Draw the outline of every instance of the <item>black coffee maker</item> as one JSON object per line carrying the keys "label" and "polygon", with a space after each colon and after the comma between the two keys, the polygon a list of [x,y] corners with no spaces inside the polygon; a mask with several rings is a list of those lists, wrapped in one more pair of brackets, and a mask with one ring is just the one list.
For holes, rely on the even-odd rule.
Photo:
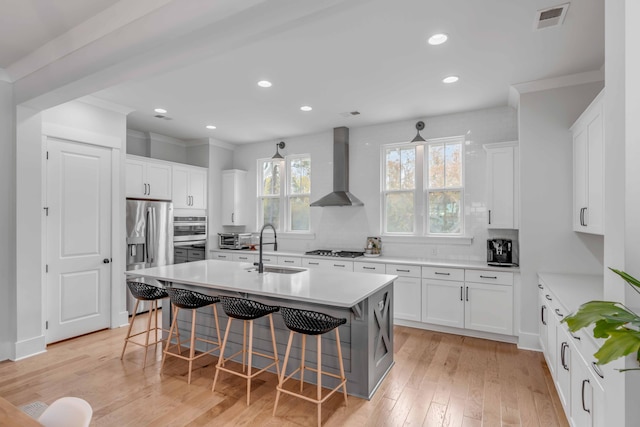
{"label": "black coffee maker", "polygon": [[513,250],[512,240],[508,239],[487,239],[487,264],[493,266],[514,266],[512,258]]}

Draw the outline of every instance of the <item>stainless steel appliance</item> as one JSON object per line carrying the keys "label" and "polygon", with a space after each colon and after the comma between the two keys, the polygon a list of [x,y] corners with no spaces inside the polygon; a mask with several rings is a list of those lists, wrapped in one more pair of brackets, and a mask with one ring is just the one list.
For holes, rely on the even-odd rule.
{"label": "stainless steel appliance", "polygon": [[218,245],[220,249],[234,249],[236,250],[250,248],[252,240],[252,236],[251,233],[218,233],[219,238]]}
{"label": "stainless steel appliance", "polygon": [[[127,248],[126,269],[130,270],[174,264],[174,254],[173,239],[174,235],[173,218],[173,206],[171,202],[152,201],[127,199],[126,204],[126,238]],[[128,310],[131,315],[135,304],[135,299],[127,292],[127,304]],[[139,312],[148,310],[148,305],[140,303]]]}
{"label": "stainless steel appliance", "polygon": [[183,246],[205,245],[207,237],[207,216],[191,216],[187,217],[179,216],[173,217],[173,237],[174,247]]}
{"label": "stainless steel appliance", "polygon": [[348,251],[325,249],[315,250],[305,252],[305,255],[325,256],[332,257],[338,257],[353,258],[362,257],[365,253],[362,251]]}
{"label": "stainless steel appliance", "polygon": [[513,244],[511,239],[487,239],[487,264],[493,266],[504,266],[502,267],[514,266],[513,259]]}

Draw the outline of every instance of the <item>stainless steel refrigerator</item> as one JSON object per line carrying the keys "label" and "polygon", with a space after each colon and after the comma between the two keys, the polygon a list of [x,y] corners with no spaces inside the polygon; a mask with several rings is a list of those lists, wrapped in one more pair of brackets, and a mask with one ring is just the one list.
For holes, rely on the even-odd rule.
{"label": "stainless steel refrigerator", "polygon": [[[174,232],[173,221],[173,206],[171,202],[151,201],[144,200],[126,199],[126,235],[127,250],[126,269],[130,270],[174,264],[174,257],[173,237]],[[127,309],[131,315],[135,304],[135,300],[127,289]],[[137,312],[148,311],[149,307],[147,302],[141,303]]]}

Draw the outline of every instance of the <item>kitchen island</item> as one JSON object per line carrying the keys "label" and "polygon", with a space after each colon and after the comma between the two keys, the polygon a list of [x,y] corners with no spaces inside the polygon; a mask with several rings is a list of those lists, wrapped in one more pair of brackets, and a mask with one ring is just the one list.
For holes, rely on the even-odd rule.
{"label": "kitchen island", "polygon": [[[347,324],[340,326],[340,333],[348,393],[366,399],[370,399],[393,364],[393,283],[397,276],[391,275],[308,269],[284,269],[279,272],[267,272],[259,274],[252,264],[215,260],[204,260],[195,262],[136,270],[126,272],[128,279],[143,278],[146,283],[185,288],[211,295],[229,295],[252,299],[267,304],[318,311],[337,317],[347,318]],[[257,319],[254,328],[254,346],[257,351],[271,353],[270,334],[267,319]],[[212,310],[206,307],[198,311],[197,334],[206,337],[216,337]],[[335,344],[326,344],[322,346],[323,356],[323,368],[335,373],[339,372]],[[280,358],[284,355],[288,334],[288,330],[279,315],[274,315],[274,322]],[[241,348],[242,338],[240,323],[234,322],[225,354],[233,354]],[[181,313],[178,321],[181,333],[187,336],[191,326],[189,313]],[[300,351],[299,341],[291,353],[289,366],[293,368],[299,363]],[[314,346],[308,345],[305,359],[313,366],[316,357]],[[163,328],[168,330],[171,320],[171,310],[163,310]],[[220,328],[226,327],[226,316],[219,306]],[[336,384],[333,378],[323,378],[323,384],[330,388]],[[254,364],[260,368],[269,362],[258,357]],[[305,381],[316,382],[311,372],[308,379],[305,375]],[[199,343],[198,350],[207,350],[206,344]],[[332,334],[327,334],[325,340],[335,339]]]}

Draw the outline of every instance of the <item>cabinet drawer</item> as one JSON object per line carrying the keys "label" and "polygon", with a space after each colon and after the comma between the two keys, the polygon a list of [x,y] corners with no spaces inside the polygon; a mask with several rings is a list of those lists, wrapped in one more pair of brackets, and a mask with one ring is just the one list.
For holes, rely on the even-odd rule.
{"label": "cabinet drawer", "polygon": [[354,262],[354,272],[358,272],[373,273],[383,274],[386,272],[385,265],[378,263],[358,262]]}
{"label": "cabinet drawer", "polygon": [[[263,264],[278,264],[278,258],[277,256],[269,255],[263,255],[262,261],[263,259]],[[258,262],[259,256],[260,255],[255,255],[255,262]]]}
{"label": "cabinet drawer", "polygon": [[187,257],[187,249],[185,248],[175,248],[174,251],[174,255],[177,257]]}
{"label": "cabinet drawer", "polygon": [[431,267],[422,267],[422,278],[429,279],[449,280],[454,281],[464,281],[465,274],[464,269],[451,268]]}
{"label": "cabinet drawer", "polygon": [[342,270],[349,271],[353,271],[354,262],[352,261],[333,260],[329,260],[327,264],[328,268]]}
{"label": "cabinet drawer", "polygon": [[324,259],[308,258],[303,258],[301,262],[302,267],[313,268],[328,268],[328,260]]}
{"label": "cabinet drawer", "polygon": [[404,277],[415,277],[419,278],[421,275],[421,267],[413,265],[391,264],[386,264],[386,274],[392,274]]}
{"label": "cabinet drawer", "polygon": [[188,253],[188,258],[190,261],[197,260],[201,260],[205,259],[205,251],[201,249],[194,250],[189,248]]}
{"label": "cabinet drawer", "polygon": [[465,270],[465,281],[470,282],[492,284],[513,285],[513,273],[511,272],[485,271],[481,270]]}
{"label": "cabinet drawer", "polygon": [[233,261],[242,262],[249,262],[253,263],[254,261],[254,255],[248,254],[233,254],[233,258],[232,256]]}
{"label": "cabinet drawer", "polygon": [[213,252],[212,255],[212,259],[228,260],[231,261],[232,259],[232,254],[228,253],[217,252]]}
{"label": "cabinet drawer", "polygon": [[279,265],[292,266],[302,266],[301,259],[300,257],[279,256],[278,257],[278,263]]}

